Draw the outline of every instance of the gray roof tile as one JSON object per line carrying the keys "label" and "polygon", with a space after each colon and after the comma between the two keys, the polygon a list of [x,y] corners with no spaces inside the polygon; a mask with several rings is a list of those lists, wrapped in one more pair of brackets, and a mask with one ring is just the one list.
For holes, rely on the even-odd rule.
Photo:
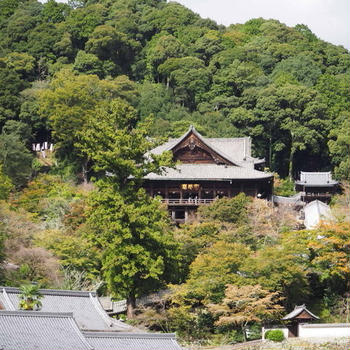
{"label": "gray roof tile", "polygon": [[101,332],[97,333],[89,332],[84,332],[84,335],[88,341],[94,348],[96,350],[181,350],[180,346],[177,342],[174,334],[136,333],[111,333]]}
{"label": "gray roof tile", "polygon": [[73,313],[67,313],[57,314],[32,311],[0,311],[0,350],[91,350],[93,349],[82,334],[73,318]]}
{"label": "gray roof tile", "polygon": [[209,180],[213,181],[241,179],[264,179],[273,177],[272,173],[267,173],[243,167],[211,164],[180,164],[173,168],[166,168],[163,174],[159,174],[151,173],[144,177],[144,179],[153,180],[203,180],[201,181]]}
{"label": "gray roof tile", "polygon": [[[120,321],[110,318],[102,307],[98,300],[96,293],[92,292],[69,291],[61,290],[55,290],[41,289],[40,291],[44,297],[42,300],[42,307],[39,312],[72,312],[80,328],[86,330],[106,331],[110,330],[123,331],[130,329],[131,327]],[[8,287],[0,287],[0,303],[2,303],[5,309],[10,310],[18,309],[20,292],[18,288]]]}
{"label": "gray roof tile", "polygon": [[308,313],[311,317],[311,318],[318,319],[319,319],[319,317],[315,315],[308,310],[305,305],[301,305],[299,306],[295,306],[295,309],[291,312],[282,318],[282,320],[290,320],[296,317],[304,311]]}
{"label": "gray roof tile", "polygon": [[300,185],[311,186],[317,186],[322,187],[327,186],[325,187],[332,186],[338,184],[338,182],[332,179],[332,176],[331,172],[305,172],[301,171],[300,176],[300,180],[296,181],[296,184]]}

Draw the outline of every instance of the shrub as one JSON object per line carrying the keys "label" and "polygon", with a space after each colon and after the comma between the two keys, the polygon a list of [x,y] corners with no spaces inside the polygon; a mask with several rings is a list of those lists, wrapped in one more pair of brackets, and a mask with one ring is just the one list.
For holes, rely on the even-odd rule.
{"label": "shrub", "polygon": [[274,187],[274,194],[279,196],[283,196],[287,197],[292,196],[297,193],[296,192],[294,189],[294,184],[289,178],[283,179],[279,179],[279,177],[277,176],[275,176]]}
{"label": "shrub", "polygon": [[277,330],[277,329],[275,330],[268,330],[265,334],[265,339],[272,340],[270,341],[280,342],[284,340],[284,335],[282,330]]}

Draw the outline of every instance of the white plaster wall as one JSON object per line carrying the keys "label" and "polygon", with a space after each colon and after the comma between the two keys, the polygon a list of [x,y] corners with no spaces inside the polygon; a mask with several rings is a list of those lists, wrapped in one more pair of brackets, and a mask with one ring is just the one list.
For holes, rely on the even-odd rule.
{"label": "white plaster wall", "polygon": [[350,333],[350,324],[299,324],[299,338],[307,338],[318,337],[323,338],[330,337],[334,338],[341,337],[349,337]]}
{"label": "white plaster wall", "polygon": [[287,339],[288,337],[288,329],[285,327],[281,325],[282,326],[270,326],[262,327],[262,338],[264,341],[265,337],[265,332],[267,332],[269,330],[281,330],[283,333],[285,338]]}

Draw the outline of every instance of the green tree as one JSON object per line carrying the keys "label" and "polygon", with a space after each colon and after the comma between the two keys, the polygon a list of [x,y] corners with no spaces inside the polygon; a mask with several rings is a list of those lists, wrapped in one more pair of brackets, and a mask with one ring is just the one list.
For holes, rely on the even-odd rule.
{"label": "green tree", "polygon": [[66,17],[68,16],[72,9],[68,4],[56,2],[55,0],[48,0],[44,5],[41,14],[43,21],[53,23],[59,23],[65,21]]}
{"label": "green tree", "polygon": [[336,129],[331,130],[330,135],[331,140],[328,141],[328,145],[330,152],[331,160],[335,166],[335,174],[337,178],[342,179],[350,180],[350,161],[349,157],[350,151],[350,114],[347,112],[343,112],[339,118],[344,119],[340,127]]}
{"label": "green tree", "polygon": [[[153,76],[159,83],[159,79],[157,70],[160,64],[164,63],[167,59],[181,57],[184,50],[180,42],[173,36],[166,33],[160,33],[159,35],[155,35],[150,42],[146,48],[147,54],[146,58],[147,66],[150,75]],[[167,86],[169,83],[167,81]]]}
{"label": "green tree", "polygon": [[20,75],[17,72],[2,65],[2,63],[0,60],[0,130],[8,119],[15,119],[19,112],[20,106],[20,100],[19,95],[21,90],[22,90],[26,87],[27,83],[21,79]]}
{"label": "green tree", "polygon": [[[2,165],[0,165],[0,200],[4,200],[8,199],[8,197],[13,188],[13,185],[9,177],[3,173],[2,169]],[[1,246],[0,250],[2,250],[4,248]],[[3,242],[0,244],[1,245]],[[1,257],[0,260],[1,262]]]}
{"label": "green tree", "polygon": [[35,62],[35,61],[34,57],[26,53],[12,52],[11,51],[4,59],[4,61],[9,69],[11,69],[20,74],[21,74],[22,78],[31,78],[34,72]]}
{"label": "green tree", "polygon": [[239,243],[230,243],[221,240],[215,243],[200,253],[190,266],[189,278],[182,287],[185,291],[186,299],[188,304],[193,305],[207,304],[211,302],[217,303],[221,301],[224,296],[225,284],[240,284],[242,281],[241,268],[246,258],[247,259],[251,252],[249,248],[243,244]]}
{"label": "green tree", "polygon": [[24,144],[18,135],[13,133],[9,134],[3,132],[0,136],[0,163],[2,167],[4,173],[10,178],[12,182],[16,187],[20,187],[26,184],[30,177],[32,172],[31,166],[33,157]]}
{"label": "green tree", "polygon": [[83,49],[83,46],[88,39],[88,38],[97,26],[103,24],[107,13],[107,9],[103,5],[99,3],[88,5],[83,7],[79,7],[70,13],[65,22],[69,33],[71,34],[73,44],[76,48]]}
{"label": "green tree", "polygon": [[100,78],[104,78],[103,62],[99,60],[99,58],[93,54],[87,53],[81,50],[77,53],[73,67],[74,70],[78,72],[87,74],[96,75]]}
{"label": "green tree", "polygon": [[162,161],[170,160],[168,156],[154,157],[152,162],[144,156],[153,146],[147,136],[147,130],[145,125],[135,126],[138,118],[135,110],[129,105],[121,100],[114,100],[108,105],[98,110],[95,116],[90,118],[88,128],[80,134],[80,139],[78,147],[92,159],[96,171],[108,171],[111,175],[97,182],[98,190],[93,193],[90,199],[90,208],[88,212],[88,224],[91,228],[88,239],[99,248],[103,276],[114,296],[127,297],[128,305],[128,316],[133,318],[136,298],[142,295],[155,290],[168,282],[174,280],[174,268],[177,249],[168,226],[167,212],[160,208],[160,203],[146,195],[145,191],[141,187],[141,178],[151,171],[158,171]]}
{"label": "green tree", "polygon": [[91,116],[94,116],[99,105],[105,101],[117,97],[122,97],[132,102],[136,99],[137,92],[130,80],[123,76],[113,80],[100,80],[96,75],[75,75],[72,71],[66,70],[61,70],[54,78],[48,88],[39,92],[39,111],[41,116],[49,121],[52,131],[53,138],[57,142],[56,147],[58,155],[61,159],[70,159],[70,161],[82,167],[82,178],[87,182],[88,160],[74,145],[78,140],[78,134],[86,128],[87,122]]}
{"label": "green tree", "polygon": [[41,299],[43,298],[42,294],[40,293],[39,288],[37,285],[32,284],[30,285],[24,285],[20,287],[20,292],[19,297],[20,301],[19,304],[19,308],[23,310],[37,310],[41,308],[42,304],[40,300]]}
{"label": "green tree", "polygon": [[107,25],[96,26],[94,31],[90,36],[85,46],[85,50],[89,53],[95,54],[100,59],[114,64],[113,76],[120,71],[127,73],[134,58],[135,53],[140,49],[140,45],[137,41],[129,39],[126,34],[119,32],[111,26]]}
{"label": "green tree", "polygon": [[267,246],[261,249],[254,255],[245,260],[244,265],[241,269],[242,274],[247,278],[244,284],[250,284],[257,283],[261,285],[264,289],[275,292],[279,292],[281,297],[285,298],[282,303],[287,309],[291,309],[293,306],[301,303],[308,299],[310,291],[310,287],[308,281],[309,266],[307,262],[308,255],[308,251],[307,247],[303,248],[294,240],[294,245],[284,246],[277,245],[271,246]]}
{"label": "green tree", "polygon": [[233,223],[240,224],[245,224],[248,220],[248,205],[252,200],[243,193],[240,194],[232,198],[223,198],[216,201],[209,206],[203,206],[199,208],[199,213],[201,220],[206,221],[217,221]]}
{"label": "green tree", "polygon": [[174,92],[175,97],[175,101],[190,108],[192,110],[194,110],[196,106],[203,98],[204,93],[206,92],[209,86],[210,77],[209,72],[206,68],[203,61],[195,57],[185,57],[181,58],[170,58],[158,67],[158,71],[162,77],[168,81]]}

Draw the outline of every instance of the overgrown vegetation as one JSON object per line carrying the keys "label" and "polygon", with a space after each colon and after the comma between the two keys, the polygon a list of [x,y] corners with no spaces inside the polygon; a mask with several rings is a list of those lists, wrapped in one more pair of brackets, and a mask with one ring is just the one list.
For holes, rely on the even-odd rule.
{"label": "overgrown vegetation", "polygon": [[[192,124],[204,135],[210,137],[252,136],[255,156],[265,157],[270,170],[278,174],[275,193],[284,196],[294,194],[291,180],[299,171],[332,170],[345,186],[350,177],[349,148],[349,51],[318,39],[304,24],[290,28],[275,20],[253,19],[245,23],[224,27],[201,17],[179,4],[162,0],[117,0],[75,1],[65,5],[51,0],[43,4],[35,0],[3,1],[0,6],[0,281],[7,285],[18,286],[36,281],[42,287],[90,289],[128,300],[129,317],[153,330],[175,331],[186,341],[216,344],[243,341],[249,327],[251,337],[259,337],[259,323],[304,302],[325,321],[349,321],[349,235],[348,192],[335,198],[333,205],[337,220],[311,231],[299,230],[295,213],[287,208],[272,208],[265,202],[240,194],[232,199],[222,199],[199,209],[199,220],[179,227],[172,226],[164,207],[146,195],[142,188],[142,176],[171,164],[169,154],[145,160],[144,154],[168,137],[178,137]],[[166,298],[152,309],[135,310],[135,298],[163,288],[171,288]],[[54,153],[31,152],[31,143],[55,143]],[[238,306],[237,298],[247,301]]]}

